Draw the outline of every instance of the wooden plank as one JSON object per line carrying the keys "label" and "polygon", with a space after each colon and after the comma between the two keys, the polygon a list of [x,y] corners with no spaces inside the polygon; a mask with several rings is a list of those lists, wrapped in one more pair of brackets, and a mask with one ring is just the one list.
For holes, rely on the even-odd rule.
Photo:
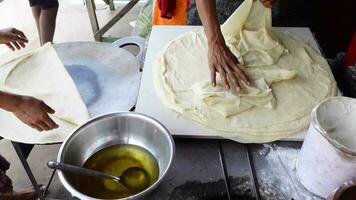
{"label": "wooden plank", "polygon": [[228,200],[228,195],[225,183],[225,179],[222,166],[220,161],[219,146],[218,141],[214,140],[191,140],[175,139],[176,149],[176,155],[173,161],[171,169],[163,181],[153,192],[148,195],[145,199],[163,200],[170,199],[197,199],[211,199]]}
{"label": "wooden plank", "polygon": [[245,144],[242,144],[228,140],[221,140],[221,149],[223,157],[223,161],[226,175],[227,182],[229,189],[231,199],[235,199],[254,200],[256,199],[257,194],[254,187],[254,182],[251,168],[250,170],[249,159],[247,155],[247,149]]}

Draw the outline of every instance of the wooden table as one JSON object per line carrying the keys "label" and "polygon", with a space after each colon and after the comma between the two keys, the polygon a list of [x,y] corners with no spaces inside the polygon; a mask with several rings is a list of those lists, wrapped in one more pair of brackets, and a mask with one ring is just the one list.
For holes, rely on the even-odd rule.
{"label": "wooden table", "polygon": [[[277,142],[266,144],[252,144],[246,145],[226,140],[196,139],[175,139],[176,147],[176,154],[171,168],[166,177],[158,187],[144,199],[151,200],[234,200],[292,200],[322,200],[308,191],[298,182],[295,172],[295,162],[302,142]],[[49,192],[45,199],[75,199],[71,195],[59,182],[58,176],[54,176],[54,180],[49,186]]]}
{"label": "wooden table", "polygon": [[[176,134],[175,140],[176,146],[176,154],[171,169],[164,180],[146,199],[163,200],[169,199],[180,200],[190,199],[192,200],[215,199],[229,200],[231,199],[284,200],[288,199],[301,200],[310,199],[317,200],[322,199],[308,192],[299,182],[295,173],[295,164],[302,142],[276,142],[264,144],[242,144],[228,140],[218,139],[181,139],[176,137],[189,136]],[[54,176],[54,180],[49,185],[50,191],[46,198],[49,199],[74,199],[59,182],[58,176]],[[143,77],[140,92],[150,92],[149,94],[154,95],[154,89],[146,86],[150,68],[148,65],[155,54],[153,50],[149,48],[147,53]],[[151,106],[160,102],[155,96],[147,96],[140,94],[136,107],[139,112],[147,111],[143,106],[149,102]],[[157,116],[157,113],[146,113],[157,118],[165,124],[172,131],[177,130],[166,120],[178,120],[168,116],[168,119]],[[150,41],[149,45],[167,42],[167,38],[161,35],[160,40]],[[313,37],[309,29],[301,28],[297,28],[294,30],[304,31],[308,31],[311,37]],[[168,30],[169,27],[161,27],[167,30],[166,35],[173,37],[173,33]],[[153,33],[158,29],[155,26]],[[160,48],[156,46],[156,51]]]}

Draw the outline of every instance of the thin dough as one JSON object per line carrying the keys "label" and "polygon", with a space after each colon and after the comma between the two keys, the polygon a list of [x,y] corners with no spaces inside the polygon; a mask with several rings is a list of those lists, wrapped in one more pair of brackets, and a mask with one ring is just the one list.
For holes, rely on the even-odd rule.
{"label": "thin dough", "polygon": [[230,91],[226,91],[220,86],[214,88],[210,86],[209,81],[210,73],[207,58],[207,42],[203,31],[194,31],[183,34],[171,42],[158,54],[154,66],[154,84],[158,95],[166,106],[179,113],[184,117],[195,121],[209,128],[218,130],[223,137],[246,143],[258,143],[274,141],[306,129],[310,121],[309,115],[313,107],[322,100],[330,96],[334,96],[336,92],[336,83],[325,59],[317,53],[304,42],[286,33],[271,31],[271,10],[265,8],[259,1],[245,0],[229,19],[221,26],[227,45],[243,65],[243,69],[253,81],[253,87],[248,87],[242,83],[244,89],[238,94]]}
{"label": "thin dough", "polygon": [[51,131],[40,132],[26,125],[19,120],[11,113],[0,109],[0,135],[5,138],[14,141],[26,143],[33,143],[37,144],[61,142],[80,124],[89,119],[89,114],[85,105],[80,96],[72,79],[65,69],[51,43],[48,43],[40,48],[31,52],[16,58],[0,66],[0,90],[18,94],[32,96],[42,100],[56,111],[51,117],[59,126],[59,128]]}

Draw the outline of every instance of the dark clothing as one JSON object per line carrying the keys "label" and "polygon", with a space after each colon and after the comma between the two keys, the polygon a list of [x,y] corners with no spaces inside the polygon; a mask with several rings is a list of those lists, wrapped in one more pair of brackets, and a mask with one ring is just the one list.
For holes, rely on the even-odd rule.
{"label": "dark clothing", "polygon": [[42,6],[43,9],[48,9],[56,7],[60,6],[59,5],[58,0],[29,0],[31,8],[33,6]]}
{"label": "dark clothing", "polygon": [[[327,57],[334,58],[338,52],[345,52],[356,29],[355,11],[356,5],[356,0],[350,0],[336,1],[334,0],[278,0],[273,4],[272,11],[272,26],[293,27],[309,27],[317,39]],[[220,23],[222,24],[236,9],[244,0],[216,0],[217,15]],[[188,15],[188,25],[201,25],[201,23],[196,6],[195,0],[190,0],[190,5]]]}
{"label": "dark clothing", "polygon": [[[306,9],[305,2],[308,0],[297,0],[293,1],[289,0],[278,0],[273,4],[272,11],[272,18],[273,26],[283,26],[294,27],[307,26],[306,17]],[[224,23],[240,5],[244,0],[216,0],[216,10],[218,18],[220,24]],[[188,15],[188,25],[201,25],[201,23],[196,6],[195,0],[191,0],[190,3]]]}
{"label": "dark clothing", "polygon": [[[11,193],[13,190],[13,185],[11,179],[6,175],[6,171],[9,169],[10,165],[10,164],[5,158],[0,155],[0,194],[3,193]],[[27,158],[31,151],[34,145],[32,144],[28,144],[18,143],[20,146],[21,150],[26,158]],[[0,140],[4,139],[1,136],[0,135]],[[0,197],[1,199],[1,194]]]}
{"label": "dark clothing", "polygon": [[10,165],[10,164],[5,158],[0,155],[0,193],[8,193],[13,191],[13,187],[11,179],[4,173],[9,169]]}

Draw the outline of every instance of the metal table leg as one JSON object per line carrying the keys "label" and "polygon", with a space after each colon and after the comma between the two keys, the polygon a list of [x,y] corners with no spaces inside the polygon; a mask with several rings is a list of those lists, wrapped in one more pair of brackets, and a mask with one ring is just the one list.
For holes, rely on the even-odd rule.
{"label": "metal table leg", "polygon": [[114,11],[115,10],[114,1],[115,0],[109,0],[109,6],[111,11]]}
{"label": "metal table leg", "polygon": [[[95,10],[95,4],[94,0],[85,0],[90,21],[95,40],[97,41],[101,41],[104,39],[103,36],[110,28],[114,25],[125,15],[140,1],[138,0],[130,0],[119,12],[115,14],[113,18],[106,23],[102,28],[100,28],[98,23],[97,16]],[[113,0],[109,0],[109,5],[111,10],[113,10],[114,9],[114,5]]]}
{"label": "metal table leg", "polygon": [[44,192],[43,195],[46,196],[49,190],[49,188],[55,175],[56,171],[57,170],[53,170],[52,174],[49,181],[48,182]]}
{"label": "metal table leg", "polygon": [[12,145],[13,145],[16,152],[27,174],[38,196],[40,200],[45,200],[45,199],[35,178],[30,168],[25,156],[22,151],[21,147],[20,147],[19,143],[11,141]]}

